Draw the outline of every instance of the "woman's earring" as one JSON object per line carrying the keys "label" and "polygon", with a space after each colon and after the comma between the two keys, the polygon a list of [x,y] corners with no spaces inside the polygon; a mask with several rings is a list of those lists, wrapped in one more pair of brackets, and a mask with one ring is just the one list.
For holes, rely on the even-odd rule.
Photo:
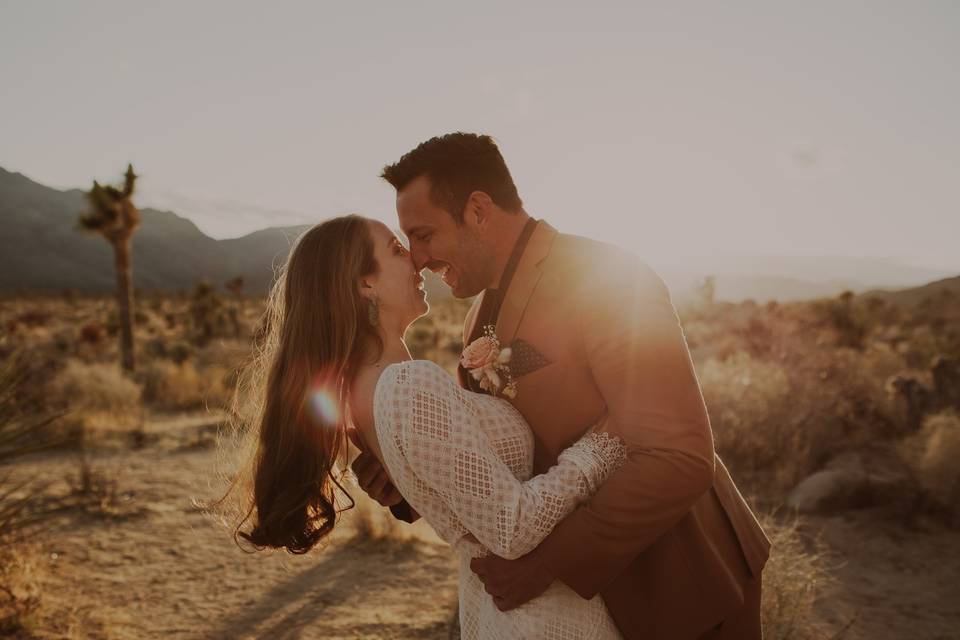
{"label": "woman's earring", "polygon": [[378,326],[379,322],[379,310],[378,305],[375,299],[369,299],[368,302],[368,318],[370,325],[374,327]]}

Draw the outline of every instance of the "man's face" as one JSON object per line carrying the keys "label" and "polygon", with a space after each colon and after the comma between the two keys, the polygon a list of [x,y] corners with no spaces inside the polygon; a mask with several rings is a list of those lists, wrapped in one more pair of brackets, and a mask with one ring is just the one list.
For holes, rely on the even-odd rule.
{"label": "man's face", "polygon": [[467,298],[479,294],[483,289],[492,286],[492,262],[486,249],[476,221],[467,214],[464,224],[458,225],[449,212],[434,203],[430,195],[431,185],[428,176],[419,176],[397,193],[396,205],[401,229],[409,240],[411,256],[417,270],[428,269],[440,275],[456,298]]}

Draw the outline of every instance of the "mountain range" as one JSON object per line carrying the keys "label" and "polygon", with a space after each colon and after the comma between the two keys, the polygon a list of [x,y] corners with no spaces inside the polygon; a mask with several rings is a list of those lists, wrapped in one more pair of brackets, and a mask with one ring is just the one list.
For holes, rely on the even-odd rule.
{"label": "mountain range", "polygon": [[[21,174],[0,168],[0,291],[58,290],[71,289],[87,292],[109,292],[114,288],[113,251],[102,238],[76,231],[77,216],[88,207],[81,189],[59,190],[42,185]],[[172,212],[141,208],[141,225],[133,237],[133,260],[134,286],[142,290],[187,290],[203,279],[217,285],[242,275],[249,293],[263,293],[272,281],[275,267],[285,258],[293,241],[307,226],[271,227],[234,239],[213,239],[202,232],[193,222]],[[856,291],[914,286],[955,274],[903,265],[895,261],[873,258],[750,256],[715,257],[716,298],[735,301],[747,298],[789,300],[830,296],[848,289]],[[679,300],[683,300],[703,276],[685,269],[680,265],[656,265]],[[427,292],[433,298],[450,296],[449,291],[435,275],[426,273]]]}

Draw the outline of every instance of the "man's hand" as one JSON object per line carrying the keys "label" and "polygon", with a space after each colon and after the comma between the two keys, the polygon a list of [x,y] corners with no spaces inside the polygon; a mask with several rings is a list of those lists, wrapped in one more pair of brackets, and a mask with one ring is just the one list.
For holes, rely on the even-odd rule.
{"label": "man's hand", "polygon": [[483,558],[474,558],[471,562],[471,568],[484,584],[485,589],[492,597],[497,608],[502,611],[508,611],[528,602],[543,593],[554,581],[554,577],[547,567],[541,562],[536,549],[530,553],[515,560],[507,560],[494,555]]}
{"label": "man's hand", "polygon": [[403,502],[403,497],[390,481],[386,471],[376,457],[371,453],[367,453],[361,434],[353,427],[348,427],[347,434],[350,440],[360,451],[359,456],[349,465],[357,478],[358,484],[363,491],[384,507],[390,507]]}

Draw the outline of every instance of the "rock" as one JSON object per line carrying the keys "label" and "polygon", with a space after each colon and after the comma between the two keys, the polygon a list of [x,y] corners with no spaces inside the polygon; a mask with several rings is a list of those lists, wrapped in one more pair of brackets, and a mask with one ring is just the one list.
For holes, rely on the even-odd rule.
{"label": "rock", "polygon": [[842,469],[819,471],[800,482],[787,499],[788,506],[800,513],[820,513],[844,510],[859,501],[859,495],[866,484],[866,476]]}
{"label": "rock", "polygon": [[829,463],[826,469],[816,472],[799,483],[789,495],[786,505],[800,513],[832,513],[889,504],[901,499],[909,485],[909,480],[902,467],[892,456],[876,457],[866,463],[859,454],[853,453],[840,456]]}

